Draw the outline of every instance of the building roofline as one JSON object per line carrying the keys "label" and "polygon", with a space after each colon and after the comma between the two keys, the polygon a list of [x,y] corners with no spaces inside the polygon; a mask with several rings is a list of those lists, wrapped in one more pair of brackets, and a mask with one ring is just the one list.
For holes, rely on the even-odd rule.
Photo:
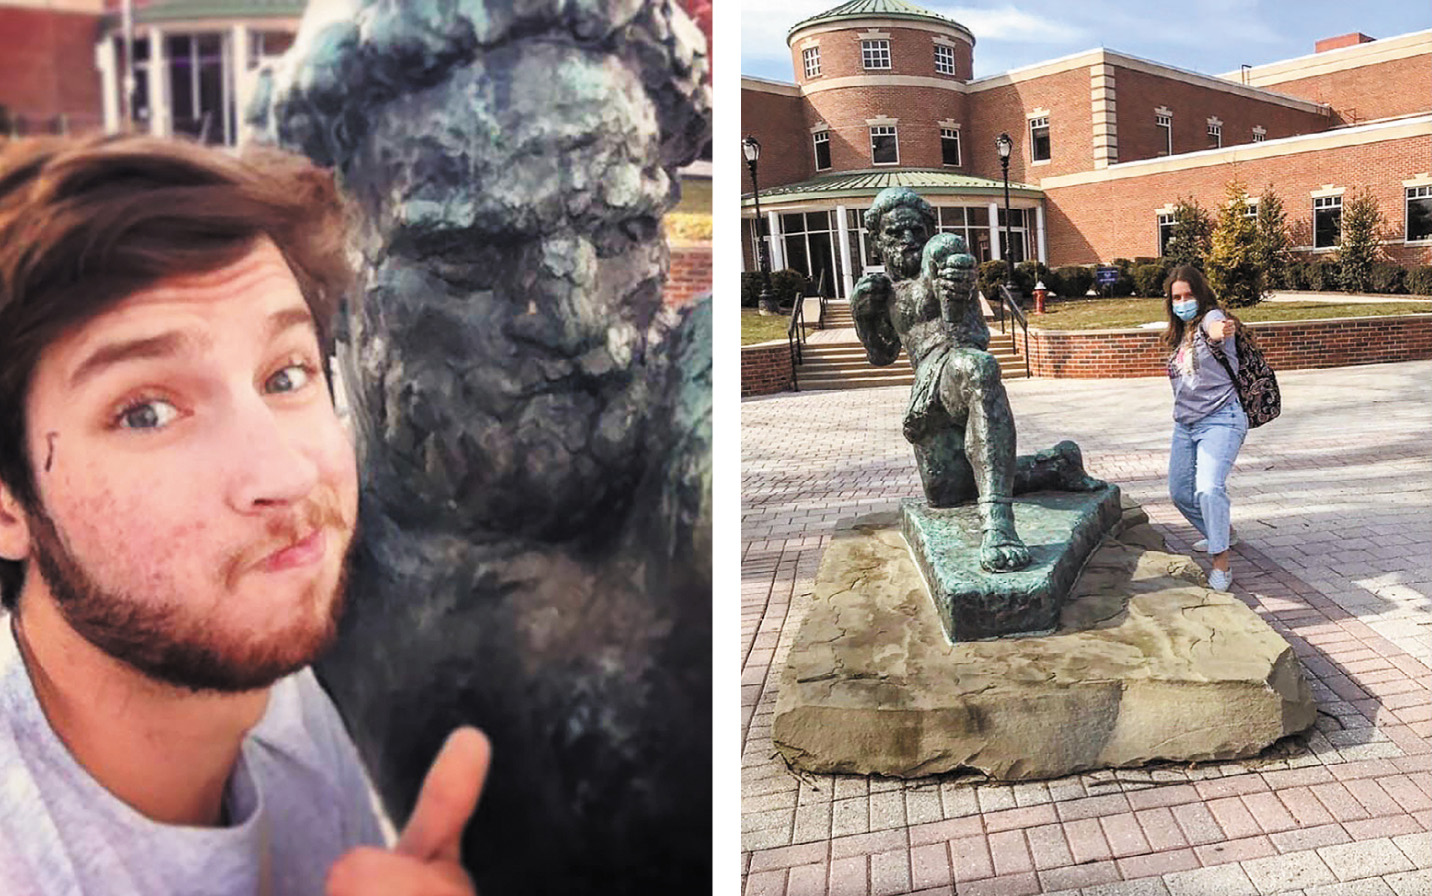
{"label": "building roofline", "polygon": [[766,93],[798,97],[802,95],[801,89],[797,84],[752,76],[741,75],[741,90],[748,89]]}
{"label": "building roofline", "polygon": [[[918,177],[923,174],[950,176],[955,173],[936,169],[908,168],[893,171],[889,169],[862,169],[822,175],[800,182],[762,189],[762,205],[778,206],[816,201],[855,198],[872,198],[887,186],[907,186],[925,196],[951,196],[994,197],[1002,195],[1004,182],[970,175],[954,175],[974,182],[939,184],[908,185],[887,182],[890,176],[908,175]],[[1043,199],[1044,192],[1037,186],[1012,182],[1009,187],[1011,197],[1026,199]],[[841,181],[854,181],[870,177],[882,177],[877,183],[853,183],[848,186],[831,186]],[[754,207],[753,195],[745,192],[740,200],[743,208]]]}
{"label": "building roofline", "polygon": [[[1362,43],[1249,67],[1250,82],[1260,80],[1266,83],[1278,83],[1361,66],[1432,52],[1432,28]],[[1220,76],[1241,83],[1242,69]]]}

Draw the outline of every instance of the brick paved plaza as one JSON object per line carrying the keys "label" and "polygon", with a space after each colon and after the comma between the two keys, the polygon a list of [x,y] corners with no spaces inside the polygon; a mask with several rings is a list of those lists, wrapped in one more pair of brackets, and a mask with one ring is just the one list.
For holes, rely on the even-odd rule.
{"label": "brick paved plaza", "polygon": [[[1432,886],[1432,563],[1432,361],[1283,372],[1284,417],[1250,434],[1229,483],[1241,543],[1233,548],[1234,591],[1288,640],[1302,660],[1321,713],[1314,732],[1281,741],[1255,760],[1106,771],[1012,785],[953,775],[910,780],[793,774],[774,751],[770,736],[780,671],[810,598],[820,554],[837,520],[894,507],[920,490],[910,450],[899,434],[907,387],[778,395],[742,404],[743,478],[742,585],[743,885],[748,896],[930,893],[978,896],[1058,893],[1062,896],[1430,896]],[[1023,453],[1072,437],[1083,447],[1088,468],[1142,503],[1173,551],[1186,553],[1196,537],[1167,499],[1164,481],[1170,425],[1170,391],[1163,377],[1131,380],[1018,380],[1007,383]]]}

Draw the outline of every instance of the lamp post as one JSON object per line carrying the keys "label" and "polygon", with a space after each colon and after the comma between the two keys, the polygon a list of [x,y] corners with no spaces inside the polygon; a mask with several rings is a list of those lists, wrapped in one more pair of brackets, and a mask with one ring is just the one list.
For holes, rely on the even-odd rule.
{"label": "lamp post", "polygon": [[996,140],[996,146],[1000,159],[1003,176],[1004,206],[1004,249],[1007,272],[1007,284],[1012,288],[1014,283],[1014,268],[1011,236],[1010,231],[1009,178],[1009,159],[1013,146],[1013,142],[1007,133],[1001,133]]}
{"label": "lamp post", "polygon": [[760,143],[753,136],[746,136],[742,142],[743,153],[748,165],[753,186],[757,234],[757,247],[758,263],[762,276],[762,288],[758,302],[758,312],[763,315],[775,315],[780,313],[779,307],[771,292],[769,249],[765,221],[760,211],[757,167],[761,149]]}

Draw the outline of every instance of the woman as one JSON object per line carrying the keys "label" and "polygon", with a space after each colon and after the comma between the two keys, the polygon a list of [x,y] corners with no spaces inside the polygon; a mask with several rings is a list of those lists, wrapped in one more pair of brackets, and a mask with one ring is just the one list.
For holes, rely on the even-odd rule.
{"label": "woman", "polygon": [[1236,321],[1222,312],[1201,271],[1189,264],[1173,268],[1165,282],[1167,328],[1162,338],[1171,353],[1168,370],[1174,395],[1174,426],[1168,477],[1171,498],[1184,517],[1205,537],[1193,547],[1213,555],[1209,586],[1220,591],[1228,591],[1232,581],[1227,548],[1237,539],[1230,524],[1230,503],[1225,483],[1247,433],[1248,423],[1229,372],[1213,353],[1215,344],[1234,373],[1239,369],[1235,343]]}

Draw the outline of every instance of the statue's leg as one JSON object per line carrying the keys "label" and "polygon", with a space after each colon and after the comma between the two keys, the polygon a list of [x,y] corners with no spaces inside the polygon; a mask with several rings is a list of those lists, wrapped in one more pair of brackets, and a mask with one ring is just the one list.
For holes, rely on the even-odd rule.
{"label": "statue's leg", "polygon": [[998,362],[989,353],[975,349],[960,349],[950,353],[942,377],[940,392],[945,408],[953,414],[958,407],[967,414],[965,433],[965,453],[973,470],[979,497],[983,534],[980,563],[989,571],[1013,571],[1027,566],[1031,558],[1028,550],[1015,531],[1012,502],[1016,466],[1014,421],[1001,380]]}
{"label": "statue's leg", "polygon": [[965,451],[965,428],[952,423],[948,426],[936,429],[912,443],[926,498],[932,507],[949,507],[961,505],[977,498],[975,475]]}
{"label": "statue's leg", "polygon": [[1054,446],[1031,455],[1022,455],[1017,458],[1014,482],[1014,494],[1045,490],[1068,491],[1091,491],[1106,487],[1106,482],[1088,475],[1085,471],[1082,460],[1082,454],[1077,444],[1065,439]]}

